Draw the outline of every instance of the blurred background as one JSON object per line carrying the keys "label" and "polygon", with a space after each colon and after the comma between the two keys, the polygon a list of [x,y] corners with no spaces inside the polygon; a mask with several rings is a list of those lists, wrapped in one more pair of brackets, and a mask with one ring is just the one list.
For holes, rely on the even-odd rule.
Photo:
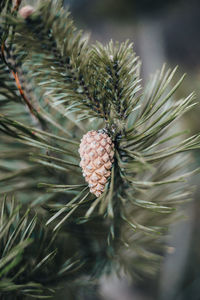
{"label": "blurred background", "polygon": [[[198,102],[200,98],[200,0],[65,0],[65,5],[69,7],[78,27],[83,29],[91,34],[91,42],[101,41],[105,45],[111,38],[120,42],[128,39],[134,43],[134,49],[142,61],[142,73],[143,83],[148,80],[150,75],[162,67],[163,63],[172,68],[179,64],[177,76],[187,72],[187,76],[178,92],[177,97],[185,96],[195,89]],[[125,279],[120,281],[115,277],[102,279],[101,290],[101,299],[108,300],[149,300],[153,299],[164,300],[200,300],[200,237],[199,230],[200,224],[199,217],[200,213],[199,192],[198,183],[200,179],[198,175],[190,180],[190,184],[197,186],[194,196],[194,201],[189,203],[185,209],[186,219],[170,227],[169,253],[167,253],[159,274],[156,278],[148,279],[137,282],[133,285],[128,283]],[[200,131],[200,105],[198,105],[182,119],[180,126],[189,129],[192,134]],[[192,162],[196,166],[200,165],[200,156],[196,151]]]}

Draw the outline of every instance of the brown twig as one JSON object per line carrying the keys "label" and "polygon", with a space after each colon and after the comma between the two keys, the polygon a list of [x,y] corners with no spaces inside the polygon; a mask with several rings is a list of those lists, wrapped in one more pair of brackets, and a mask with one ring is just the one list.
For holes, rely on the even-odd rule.
{"label": "brown twig", "polygon": [[31,113],[35,116],[34,108],[32,106],[29,100],[26,96],[24,92],[20,83],[19,76],[18,78],[18,74],[16,71],[16,74],[13,70],[12,73],[14,77],[16,84],[17,87],[21,95],[28,107]]}
{"label": "brown twig", "polygon": [[17,11],[18,10],[20,5],[22,1],[23,0],[14,0],[14,4],[13,11]]}

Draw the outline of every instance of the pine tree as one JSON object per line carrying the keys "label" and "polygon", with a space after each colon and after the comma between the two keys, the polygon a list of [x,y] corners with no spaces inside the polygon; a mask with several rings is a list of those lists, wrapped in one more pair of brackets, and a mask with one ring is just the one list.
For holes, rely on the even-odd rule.
{"label": "pine tree", "polygon": [[[146,86],[141,87],[140,70],[140,61],[133,51],[133,46],[128,41],[121,44],[112,42],[105,46],[97,42],[93,45],[89,44],[87,36],[76,28],[70,15],[62,6],[61,1],[39,1],[38,7],[20,7],[21,1],[2,0],[0,4],[0,42],[1,46],[0,65],[0,193],[1,197],[0,238],[0,291],[1,299],[33,299],[50,297],[57,294],[64,285],[68,287],[68,299],[83,299],[81,295],[92,292],[101,276],[113,272],[120,274],[124,273],[132,279],[145,278],[158,272],[164,254],[168,246],[165,239],[170,224],[181,216],[180,204],[191,199],[192,188],[187,184],[186,178],[196,171],[189,170],[190,157],[189,153],[200,146],[200,136],[181,137],[188,131],[176,132],[172,130],[179,118],[195,105],[193,92],[184,99],[174,100],[173,95],[184,79],[184,76],[173,86],[175,70],[166,70],[166,66],[150,78]],[[82,173],[79,150],[82,137],[92,131],[97,139],[94,144],[88,140],[88,151],[84,168],[88,167],[89,177],[92,163],[92,171],[97,178],[93,183],[103,184],[102,193],[93,193]],[[103,153],[115,151],[104,163],[100,158],[101,167],[107,170],[106,180],[102,183],[96,172],[94,159],[91,148],[98,152],[100,145]],[[99,145],[98,139],[101,133],[107,139],[107,143]],[[105,165],[109,160],[109,168]]]}

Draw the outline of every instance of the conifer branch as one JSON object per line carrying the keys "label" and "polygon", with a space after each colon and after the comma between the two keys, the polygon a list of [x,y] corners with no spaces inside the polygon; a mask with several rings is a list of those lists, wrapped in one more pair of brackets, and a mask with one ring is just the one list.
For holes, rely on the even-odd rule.
{"label": "conifer branch", "polygon": [[[5,198],[1,205],[0,234],[1,245],[0,250],[0,293],[2,297],[5,295],[12,295],[14,300],[16,294],[20,295],[21,299],[25,299],[28,296],[36,298],[49,298],[54,292],[51,284],[57,280],[61,280],[68,274],[73,277],[73,271],[80,269],[81,265],[79,259],[74,259],[74,261],[70,259],[66,260],[63,264],[59,262],[57,250],[54,249],[56,240],[58,240],[58,236],[52,235],[45,227],[42,229],[36,216],[31,217],[29,210],[22,213],[23,209],[22,207],[16,205],[16,204],[13,198],[10,202],[8,198]],[[53,264],[54,260],[57,261],[57,266]],[[52,266],[57,268],[52,271]],[[45,250],[41,245],[45,245]],[[37,251],[34,250],[37,246]],[[29,256],[27,261],[27,255]]]}
{"label": "conifer branch", "polygon": [[[188,153],[200,147],[200,135],[182,138],[186,131],[178,132],[170,131],[180,117],[195,105],[193,93],[183,99],[174,100],[173,96],[183,81],[184,75],[176,84],[173,79],[176,69],[166,71],[165,67],[148,81],[144,89],[140,85],[140,63],[133,50],[132,45],[127,42],[120,44],[111,42],[105,46],[99,43],[91,46],[80,31],[77,31],[69,14],[60,6],[59,1],[43,1],[36,11],[25,19],[11,12],[11,1],[4,1],[0,5],[0,9],[7,13],[0,31],[4,33],[1,37],[2,52],[0,63],[0,130],[1,134],[0,147],[0,193],[15,194],[19,203],[24,202],[32,211],[24,213],[13,203],[3,201],[1,222],[2,230],[1,254],[7,251],[8,256],[0,256],[0,269],[2,258],[2,283],[0,291],[14,293],[18,287],[23,296],[25,286],[31,289],[30,295],[40,296],[44,291],[48,293],[49,285],[60,280],[60,276],[74,270],[74,278],[80,278],[76,271],[80,267],[81,275],[92,275],[97,279],[105,270],[107,266],[108,271],[124,268],[132,277],[140,277],[144,273],[152,274],[158,268],[166,246],[164,240],[169,225],[180,216],[176,206],[191,199],[192,189],[187,183],[187,177],[200,171],[187,170],[190,159]],[[78,149],[82,135],[92,129],[97,130],[105,128],[114,145],[115,154],[110,177],[105,186],[105,190],[99,198],[90,193],[81,171]],[[67,233],[67,243],[75,240],[74,248],[68,254],[64,265],[56,262],[56,248],[61,248],[61,242],[55,243],[56,237],[62,238]],[[29,250],[34,258],[34,267],[22,256]],[[39,247],[38,257],[34,257],[35,244],[29,240],[30,236]],[[12,79],[9,71],[13,71],[19,88]],[[18,281],[18,274],[25,274],[25,280]],[[34,210],[38,212],[38,218],[30,216]],[[32,118],[32,113],[36,116],[39,123]],[[17,268],[16,278],[11,276]],[[78,254],[73,262],[73,252]],[[27,274],[27,269],[31,269],[32,275]],[[46,266],[51,272],[46,275]],[[81,268],[86,262],[87,268]],[[44,273],[43,280],[40,271]],[[9,290],[10,285],[14,291]]]}

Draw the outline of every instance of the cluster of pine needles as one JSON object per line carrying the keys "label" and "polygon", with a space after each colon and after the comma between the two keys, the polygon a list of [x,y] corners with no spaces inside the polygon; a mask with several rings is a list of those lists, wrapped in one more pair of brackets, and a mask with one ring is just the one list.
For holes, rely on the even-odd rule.
{"label": "cluster of pine needles", "polygon": [[[98,43],[91,45],[86,34],[76,28],[70,13],[63,8],[61,1],[40,1],[32,14],[26,18],[22,18],[19,13],[21,1],[2,0],[0,4],[0,141],[0,289],[1,299],[23,299],[52,297],[63,284],[75,293],[74,299],[80,295],[79,291],[98,284],[98,280],[103,274],[112,272],[125,273],[132,278],[143,278],[158,271],[167,246],[165,238],[170,224],[181,216],[181,211],[177,206],[191,199],[192,189],[187,183],[187,177],[198,170],[191,170],[188,166],[190,162],[190,152],[200,147],[200,135],[188,136],[187,130],[177,131],[177,120],[195,105],[193,93],[183,99],[175,99],[174,94],[183,81],[184,76],[176,83],[174,79],[175,70],[167,70],[165,66],[153,76],[142,86],[140,75],[141,62],[133,51],[133,45],[128,42],[120,43],[111,41],[107,46]],[[78,150],[81,137],[90,130],[98,130],[103,128],[107,130],[115,146],[115,154],[110,178],[102,195],[97,198],[91,194],[82,174]]]}

